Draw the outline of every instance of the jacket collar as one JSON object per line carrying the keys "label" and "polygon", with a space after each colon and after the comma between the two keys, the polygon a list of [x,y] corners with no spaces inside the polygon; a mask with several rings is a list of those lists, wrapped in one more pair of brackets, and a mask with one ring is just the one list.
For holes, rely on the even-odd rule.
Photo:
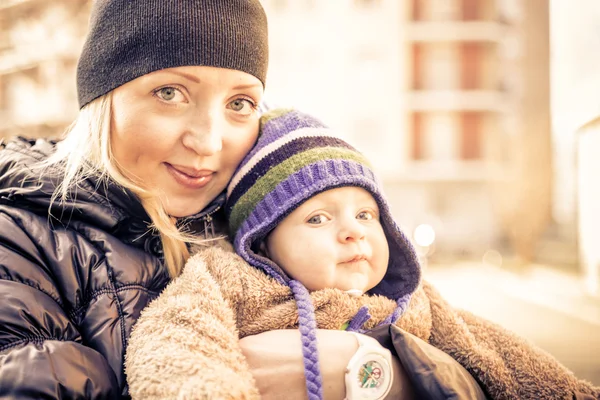
{"label": "jacket collar", "polygon": [[[132,192],[114,183],[99,180],[93,177],[88,178],[79,184],[74,197],[62,202],[58,200],[51,202],[51,198],[61,178],[60,171],[51,171],[39,179],[30,177],[27,172],[28,168],[45,159],[54,151],[56,142],[42,139],[37,140],[19,139],[0,145],[0,204],[8,204],[29,210],[46,216],[50,212],[53,217],[48,220],[54,225],[66,225],[78,221],[85,222],[107,231],[127,242],[134,244],[142,237],[159,236],[150,231],[151,220],[138,199]],[[222,194],[209,204],[205,209],[194,215],[178,219],[177,227],[185,227],[194,233],[208,218],[211,222],[214,214],[221,210],[226,197]],[[5,175],[12,167],[17,167],[22,172]],[[153,247],[147,244],[143,247]]]}

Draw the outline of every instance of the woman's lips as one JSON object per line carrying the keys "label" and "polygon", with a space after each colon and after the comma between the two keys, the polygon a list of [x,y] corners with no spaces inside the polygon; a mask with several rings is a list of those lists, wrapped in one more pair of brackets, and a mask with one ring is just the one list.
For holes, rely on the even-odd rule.
{"label": "woman's lips", "polygon": [[191,189],[199,189],[207,185],[212,179],[215,173],[214,171],[208,170],[195,170],[179,166],[174,166],[168,163],[165,163],[168,171],[174,178],[176,182],[185,187]]}

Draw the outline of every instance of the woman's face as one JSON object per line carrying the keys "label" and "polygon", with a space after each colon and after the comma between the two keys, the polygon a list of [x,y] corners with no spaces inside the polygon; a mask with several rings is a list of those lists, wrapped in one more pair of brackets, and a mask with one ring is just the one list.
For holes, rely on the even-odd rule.
{"label": "woman's face", "polygon": [[111,144],[115,160],[122,173],[145,189],[156,190],[170,215],[176,217],[193,215],[206,207],[227,185],[237,166],[256,141],[258,133],[258,117],[257,108],[263,93],[262,83],[255,77],[241,71],[203,66],[185,66],[156,71],[138,78],[114,90],[112,104]]}

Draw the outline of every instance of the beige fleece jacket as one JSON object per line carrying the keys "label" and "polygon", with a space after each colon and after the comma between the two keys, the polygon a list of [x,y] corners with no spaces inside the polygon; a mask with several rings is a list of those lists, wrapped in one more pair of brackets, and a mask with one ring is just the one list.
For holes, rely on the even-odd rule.
{"label": "beige fleece jacket", "polygon": [[[126,356],[126,372],[132,399],[256,399],[261,398],[238,343],[238,338],[276,329],[298,328],[298,314],[291,290],[249,265],[234,253],[229,243],[222,241],[217,246],[198,249],[186,265],[181,276],[173,280],[158,298],[142,311],[130,338]],[[413,296],[407,310],[396,325],[449,354],[469,371],[493,399],[549,399],[600,398],[600,389],[578,379],[550,355],[497,325],[464,311],[452,308],[431,285],[423,281]],[[372,317],[365,325],[366,329],[374,327],[394,310],[395,302],[380,296],[353,297],[337,289],[325,289],[311,293],[318,327],[324,329],[339,329],[354,316],[361,306],[368,305]]]}

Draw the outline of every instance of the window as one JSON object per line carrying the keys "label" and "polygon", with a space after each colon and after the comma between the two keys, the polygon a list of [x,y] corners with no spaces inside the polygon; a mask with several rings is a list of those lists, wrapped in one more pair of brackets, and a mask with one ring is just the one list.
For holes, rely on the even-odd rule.
{"label": "window", "polygon": [[482,0],[461,0],[462,4],[461,3],[462,9],[462,20],[468,21],[472,20],[476,20],[480,18],[479,7],[481,4]]}
{"label": "window", "polygon": [[423,45],[420,64],[421,72],[421,89],[428,90],[454,90],[460,88],[460,55],[459,48],[453,43],[428,43],[427,45]]}
{"label": "window", "polygon": [[418,21],[423,19],[423,14],[422,1],[424,0],[413,0],[412,3],[412,20],[414,21]]}
{"label": "window", "polygon": [[423,73],[422,75],[423,67],[423,45],[418,43],[414,43],[411,48],[412,70],[412,90],[419,90],[423,89]]}
{"label": "window", "polygon": [[411,136],[412,141],[411,146],[411,158],[414,160],[421,160],[424,158],[423,139],[423,113],[419,112],[415,112],[410,116],[412,117]]}
{"label": "window", "polygon": [[453,21],[460,20],[461,14],[461,0],[422,0],[421,11],[421,18],[425,20],[438,21]]}
{"label": "window", "polygon": [[482,62],[483,50],[479,43],[467,42],[460,44],[461,62],[462,66],[461,71],[461,89],[472,90],[481,88],[481,84]]}
{"label": "window", "polygon": [[458,157],[456,153],[457,131],[457,121],[456,114],[452,112],[416,112],[412,114],[412,128],[411,158],[414,160],[429,160],[439,162],[445,162],[454,160]]}
{"label": "window", "polygon": [[463,160],[475,160],[481,158],[481,151],[482,145],[481,141],[482,137],[482,126],[483,114],[476,112],[463,112],[461,115],[461,126],[460,149],[460,158]]}

